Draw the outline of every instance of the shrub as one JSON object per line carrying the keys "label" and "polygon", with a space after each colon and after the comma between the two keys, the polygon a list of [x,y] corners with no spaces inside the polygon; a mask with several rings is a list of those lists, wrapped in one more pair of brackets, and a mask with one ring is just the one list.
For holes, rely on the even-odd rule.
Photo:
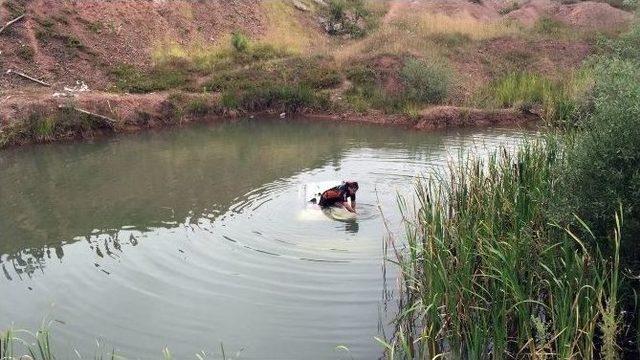
{"label": "shrub", "polygon": [[195,115],[205,115],[210,112],[210,107],[207,102],[205,98],[197,98],[190,100],[186,105],[186,109],[190,114]]}
{"label": "shrub", "polygon": [[334,87],[342,82],[342,76],[332,65],[319,58],[292,57],[278,62],[259,63],[217,72],[205,84],[205,88],[210,91],[241,90],[252,88],[268,87],[274,84],[299,84],[315,89],[321,89]]}
{"label": "shrub", "polygon": [[636,60],[640,59],[640,22],[636,22],[630,29],[629,32],[622,34],[619,38],[611,40],[609,39],[603,39],[600,44],[601,52],[606,56],[613,56],[624,59]]}
{"label": "shrub", "polygon": [[607,224],[611,222],[613,213],[621,202],[625,219],[622,243],[622,253],[627,260],[626,264],[636,269],[640,271],[640,119],[640,68],[637,62],[618,59],[604,61],[596,66],[597,79],[594,96],[593,112],[583,125],[568,153],[565,180],[567,199],[569,206],[588,223],[594,232],[602,238],[606,238]]}
{"label": "shrub", "polygon": [[231,43],[236,52],[245,52],[249,46],[249,40],[245,35],[240,32],[233,32],[232,35],[231,39]]}
{"label": "shrub", "polygon": [[502,15],[505,15],[513,11],[518,10],[521,6],[519,2],[517,1],[512,1],[511,4],[508,5],[498,10],[498,13]]}
{"label": "shrub", "polygon": [[331,35],[345,35],[354,38],[359,38],[364,36],[368,30],[372,27],[374,22],[371,13],[363,0],[330,0],[325,11],[325,30]]}
{"label": "shrub", "polygon": [[308,86],[297,85],[271,84],[273,85],[256,88],[252,88],[242,91],[228,91],[223,93],[222,100],[223,105],[229,108],[236,108],[242,110],[254,112],[255,111],[272,110],[296,112],[306,108],[313,108],[324,109],[328,107],[329,101],[327,97],[318,94]]}
{"label": "shrub", "polygon": [[116,82],[116,86],[119,90],[134,93],[146,93],[156,91],[166,90],[183,86],[188,82],[187,68],[177,63],[170,63],[154,67],[151,71],[146,72],[130,64],[121,64],[113,68],[111,73],[115,78]]}
{"label": "shrub", "polygon": [[638,0],[623,0],[622,3],[622,8],[629,10],[635,10],[638,8],[639,2]]}
{"label": "shrub", "polygon": [[349,80],[353,83],[357,85],[367,85],[374,84],[377,79],[377,73],[371,67],[363,65],[359,65],[348,69],[346,72],[347,78]]}
{"label": "shrub", "polygon": [[548,16],[544,16],[539,19],[536,23],[534,27],[538,33],[547,35],[556,36],[560,35],[563,31],[567,29],[567,26],[563,23]]}
{"label": "shrub", "polygon": [[404,85],[407,98],[411,101],[427,103],[433,104],[440,103],[447,97],[451,82],[451,71],[444,65],[437,63],[428,63],[424,61],[413,59],[408,59],[405,63],[401,71],[401,77]]}

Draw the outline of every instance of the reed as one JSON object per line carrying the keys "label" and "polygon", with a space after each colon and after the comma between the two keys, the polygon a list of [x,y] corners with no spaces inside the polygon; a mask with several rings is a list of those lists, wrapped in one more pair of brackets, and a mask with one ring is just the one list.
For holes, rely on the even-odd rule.
{"label": "reed", "polygon": [[616,343],[621,326],[617,293],[620,285],[618,251],[620,237],[621,219],[617,221],[615,234],[612,239],[615,257],[610,259],[569,230],[550,224],[547,212],[554,195],[562,153],[556,140],[529,142],[512,154],[504,150],[484,160],[468,158],[451,170],[448,179],[433,179],[416,185],[417,202],[411,212],[406,201],[399,201],[406,220],[406,242],[403,249],[393,239],[388,247],[395,250],[395,259],[402,271],[403,294],[395,335],[387,344],[389,357],[422,359],[439,357],[476,359],[489,358],[616,358],[618,350]]}

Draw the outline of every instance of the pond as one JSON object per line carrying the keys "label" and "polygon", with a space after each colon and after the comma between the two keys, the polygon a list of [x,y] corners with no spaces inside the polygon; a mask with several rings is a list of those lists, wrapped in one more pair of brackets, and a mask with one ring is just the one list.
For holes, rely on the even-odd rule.
{"label": "pond", "polygon": [[[383,242],[387,233],[379,207],[392,232],[399,232],[401,219],[397,204],[397,195],[411,197],[416,177],[441,170],[465,148],[485,153],[501,145],[512,146],[530,134],[530,130],[499,128],[423,133],[396,128],[289,120],[260,119],[231,122],[220,125],[204,125],[69,144],[53,144],[0,151],[0,328],[37,330],[43,322],[50,323],[57,358],[92,357],[98,345],[129,358],[158,359],[166,346],[176,358],[194,358],[200,351],[220,357],[222,343],[227,357],[245,359],[378,358],[383,351],[373,338],[391,334],[389,324],[395,314],[395,268],[383,265]],[[360,185],[357,201],[360,217],[355,221],[339,222],[306,207],[305,184],[354,178]]]}

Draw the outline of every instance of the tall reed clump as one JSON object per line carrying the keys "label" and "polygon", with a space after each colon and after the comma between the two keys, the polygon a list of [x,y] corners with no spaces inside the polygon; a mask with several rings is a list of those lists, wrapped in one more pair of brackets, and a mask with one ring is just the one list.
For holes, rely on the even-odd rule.
{"label": "tall reed clump", "polygon": [[[52,360],[56,359],[52,348],[50,334],[47,328],[43,328],[34,333],[22,330],[16,331],[9,329],[0,333],[0,360],[26,359],[27,358],[35,360]],[[17,332],[27,334],[31,337],[31,341],[27,341],[17,336]]]}
{"label": "tall reed clump", "polygon": [[616,256],[610,260],[569,231],[549,224],[547,209],[556,189],[557,171],[562,158],[559,146],[552,140],[529,143],[510,155],[507,151],[492,156],[486,161],[471,159],[452,169],[448,180],[423,182],[416,186],[417,206],[413,215],[408,215],[406,202],[400,201],[405,214],[407,235],[406,250],[393,243],[402,273],[403,293],[395,337],[387,345],[389,358],[431,359],[439,356],[456,359],[509,358],[574,358],[591,359],[603,355],[616,356],[617,335],[621,328],[617,294],[619,285],[618,252],[620,221],[612,238]]}

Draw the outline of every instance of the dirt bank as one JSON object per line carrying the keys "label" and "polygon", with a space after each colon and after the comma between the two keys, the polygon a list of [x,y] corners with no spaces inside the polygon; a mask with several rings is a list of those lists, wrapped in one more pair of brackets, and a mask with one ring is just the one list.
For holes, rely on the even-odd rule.
{"label": "dirt bank", "polygon": [[[85,138],[140,131],[148,129],[180,126],[196,122],[216,122],[236,118],[280,114],[280,111],[273,110],[257,113],[226,112],[220,105],[216,96],[185,93],[119,94],[99,92],[71,95],[53,95],[42,92],[38,94],[18,94],[6,95],[0,98],[0,147]],[[514,109],[489,110],[448,106],[434,106],[415,115],[389,114],[374,111],[367,113],[339,113],[306,111],[302,110],[300,114],[315,120],[398,126],[419,130],[431,130],[458,127],[478,127],[495,125],[515,124],[539,120],[537,115],[523,113]]]}
{"label": "dirt bank", "polygon": [[[81,79],[92,89],[107,90],[113,83],[111,72],[117,65],[126,64],[144,69],[152,66],[154,50],[161,46],[175,44],[196,44],[207,47],[236,29],[250,35],[259,34],[264,31],[265,19],[258,0],[166,1],[136,1],[124,0],[102,1],[26,0],[0,1],[0,18],[2,23],[19,14],[25,14],[25,18],[0,35],[0,48],[2,52],[2,61],[0,65],[3,69],[18,69],[56,85],[70,85]],[[11,89],[21,88],[28,84],[18,78],[10,76],[0,76],[0,88]]]}
{"label": "dirt bank", "polygon": [[541,18],[546,17],[551,18],[569,25],[585,29],[604,31],[613,31],[619,29],[629,22],[634,17],[631,13],[615,8],[608,4],[603,2],[583,1],[570,4],[564,4],[560,2],[548,0],[530,0],[525,2],[518,8],[508,13],[506,17],[510,19],[515,20],[525,25],[532,26]]}

